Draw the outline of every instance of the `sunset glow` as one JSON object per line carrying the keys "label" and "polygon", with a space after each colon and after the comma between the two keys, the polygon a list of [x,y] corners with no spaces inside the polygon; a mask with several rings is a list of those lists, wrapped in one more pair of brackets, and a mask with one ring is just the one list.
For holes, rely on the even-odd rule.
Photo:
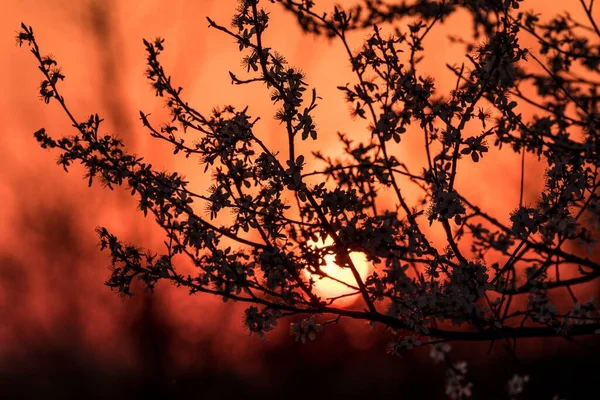
{"label": "sunset glow", "polygon": [[[327,277],[322,277],[317,274],[313,274],[306,270],[305,271],[307,278],[311,277],[315,281],[314,288],[318,295],[326,299],[347,295],[349,296],[337,299],[333,304],[339,307],[349,306],[357,300],[358,294],[352,295],[348,295],[356,291],[340,282],[343,282],[356,287],[357,283],[350,268],[340,268],[335,262],[335,254],[324,255],[325,263],[321,268],[324,273],[338,280],[331,279]],[[371,271],[371,264],[368,262],[364,253],[356,252],[351,252],[350,257],[358,271],[361,278],[364,281]],[[309,241],[309,245],[319,248],[332,245],[334,241],[329,237],[325,240],[325,244],[321,239],[317,242]]]}
{"label": "sunset glow", "polygon": [[[0,18],[0,70],[6,79],[1,100],[0,215],[0,387],[4,398],[121,398],[186,396],[289,398],[472,398],[503,399],[574,399],[595,392],[595,367],[600,361],[600,165],[600,1],[590,0],[214,0],[161,2],[154,0],[6,0]],[[335,259],[345,247],[356,270]],[[309,23],[309,12],[326,16],[322,25]],[[59,88],[50,92],[49,70]],[[119,139],[124,147],[108,145],[109,138]],[[122,181],[106,188],[107,177]],[[69,144],[66,151],[48,138]],[[356,271],[365,285],[359,293]]]}

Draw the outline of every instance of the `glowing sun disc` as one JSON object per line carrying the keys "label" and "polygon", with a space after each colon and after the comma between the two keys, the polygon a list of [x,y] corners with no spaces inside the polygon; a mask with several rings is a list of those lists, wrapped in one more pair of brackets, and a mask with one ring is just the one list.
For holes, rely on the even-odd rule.
{"label": "glowing sun disc", "polygon": [[[316,293],[325,300],[331,298],[340,296],[355,292],[355,290],[350,288],[343,284],[327,277],[323,277],[305,270],[304,272],[307,278],[311,277],[315,281],[313,287]],[[334,261],[336,255],[330,254],[323,257],[326,264],[321,266],[321,270],[330,276],[340,281],[348,284],[357,287],[357,283],[350,268],[341,268]],[[361,278],[364,282],[367,277],[370,273],[371,267],[364,254],[359,252],[351,252],[349,255]],[[358,294],[338,299],[332,304],[336,306],[346,306],[351,304],[357,300]],[[334,241],[328,236],[324,244],[321,239],[317,242],[309,241],[308,245],[320,248],[332,245]]]}

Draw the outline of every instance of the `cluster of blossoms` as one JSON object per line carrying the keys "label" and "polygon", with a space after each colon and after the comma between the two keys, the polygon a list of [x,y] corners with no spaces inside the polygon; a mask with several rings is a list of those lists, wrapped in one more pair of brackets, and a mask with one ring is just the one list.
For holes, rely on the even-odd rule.
{"label": "cluster of blossoms", "polygon": [[315,317],[311,316],[310,318],[306,318],[299,321],[291,324],[291,332],[295,337],[295,341],[301,341],[302,343],[306,343],[306,339],[315,340],[317,332],[323,331],[323,325],[316,323]]}

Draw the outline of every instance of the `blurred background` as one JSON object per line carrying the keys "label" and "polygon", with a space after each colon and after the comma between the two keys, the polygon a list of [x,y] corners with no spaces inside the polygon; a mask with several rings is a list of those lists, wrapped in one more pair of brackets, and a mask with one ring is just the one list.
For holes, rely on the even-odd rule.
{"label": "blurred background", "polygon": [[[82,119],[97,111],[104,120],[104,131],[122,137],[127,147],[159,168],[181,171],[191,182],[191,189],[201,191],[208,186],[210,175],[203,173],[196,160],[173,156],[170,147],[151,138],[139,121],[139,110],[149,114],[156,125],[168,119],[164,102],[156,97],[144,75],[146,57],[141,38],[166,37],[163,65],[191,104],[205,114],[216,105],[250,106],[249,114],[262,117],[257,130],[270,148],[279,149],[282,133],[266,88],[257,85],[232,86],[227,70],[244,77],[237,45],[222,33],[208,28],[206,16],[227,27],[237,7],[234,0],[165,1],[69,0],[3,0],[0,16],[0,73],[5,79],[0,99],[0,392],[3,398],[128,398],[140,396],[237,396],[272,398],[360,398],[444,398],[444,368],[429,361],[427,349],[420,349],[400,358],[385,355],[386,333],[349,320],[328,329],[314,342],[304,345],[293,342],[286,320],[264,341],[249,335],[242,325],[243,306],[159,284],[154,296],[141,292],[124,301],[102,284],[109,276],[110,257],[99,249],[95,226],[104,226],[122,240],[162,252],[163,231],[136,209],[136,200],[123,190],[103,190],[97,182],[89,189],[81,167],[73,167],[68,174],[56,165],[57,153],[41,149],[32,134],[43,126],[53,138],[74,133],[65,115],[53,101],[48,107],[37,97],[42,77],[30,52],[14,44],[21,20],[33,28],[43,54],[52,53],[67,76],[61,90],[76,117]],[[516,360],[498,343],[488,355],[487,344],[455,344],[454,358],[469,360],[475,398],[506,398],[504,385],[514,372],[531,375],[525,398],[577,398],[588,390],[594,390],[599,346],[588,339],[581,346],[558,340],[520,341]],[[284,55],[292,66],[300,67],[323,99],[316,111],[319,140],[303,145],[302,151],[326,149],[331,156],[343,153],[335,132],[363,135],[365,124],[351,119],[340,86],[354,81],[341,43],[302,34],[293,16],[266,1],[272,19],[264,41]],[[457,182],[475,203],[508,221],[508,213],[518,205],[519,156],[509,152],[491,155]],[[464,56],[463,48],[448,43],[447,34],[471,34],[469,16],[458,13],[428,36],[424,47],[429,49],[421,67],[436,78],[438,92],[447,93],[456,83],[443,64],[459,62]],[[546,18],[565,9],[582,16],[578,1],[526,0],[523,9],[535,8]],[[421,142],[406,135],[398,156],[410,166],[423,164]],[[528,159],[525,200],[533,202],[541,187],[543,168]],[[367,33],[357,31],[350,36],[355,50]],[[319,0],[318,9],[329,10],[334,2]],[[478,179],[491,173],[499,177],[492,183]]]}

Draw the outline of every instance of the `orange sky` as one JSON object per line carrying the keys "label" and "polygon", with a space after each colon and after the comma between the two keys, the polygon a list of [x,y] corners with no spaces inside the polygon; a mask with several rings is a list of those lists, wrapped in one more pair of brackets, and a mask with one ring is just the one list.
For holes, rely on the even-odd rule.
{"label": "orange sky", "polygon": [[[14,37],[21,21],[32,26],[43,53],[53,53],[67,76],[61,90],[73,112],[80,118],[97,111],[105,119],[104,130],[124,138],[127,147],[158,166],[184,173],[192,183],[191,189],[203,190],[209,183],[195,160],[172,156],[170,147],[151,138],[140,125],[138,109],[150,114],[156,123],[168,118],[161,100],[156,98],[144,76],[145,56],[142,38],[166,37],[162,63],[192,105],[206,112],[216,105],[249,106],[250,115],[262,117],[257,130],[268,146],[278,148],[282,132],[278,123],[271,118],[274,111],[265,88],[254,85],[232,87],[227,71],[240,71],[241,55],[230,38],[215,30],[209,30],[205,16],[227,25],[236,7],[233,0],[171,1],[63,1],[5,0],[0,18],[0,74],[6,78],[0,97],[0,220],[0,314],[7,323],[0,324],[0,355],[24,351],[23,344],[56,340],[68,333],[96,351],[99,358],[123,350],[127,355],[125,363],[138,360],[129,332],[145,303],[141,297],[123,302],[101,284],[108,276],[108,255],[99,252],[95,226],[104,226],[123,240],[161,251],[163,236],[152,220],[135,211],[137,201],[122,191],[108,192],[96,184],[89,189],[78,167],[67,174],[55,164],[57,153],[42,150],[31,134],[43,126],[53,137],[73,133],[65,116],[54,102],[47,106],[36,97],[41,77],[31,53],[15,45]],[[286,56],[291,65],[300,67],[323,99],[316,111],[319,141],[299,149],[325,148],[333,154],[342,154],[335,131],[359,136],[365,127],[349,117],[348,106],[336,86],[355,81],[340,43],[301,35],[293,17],[267,2],[273,16],[264,41]],[[195,296],[162,285],[152,303],[177,334],[172,345],[181,350],[188,343],[210,342],[223,353],[222,365],[246,374],[258,370],[256,353],[280,343],[277,334],[265,342],[247,335],[241,325],[241,305],[223,304],[219,298]],[[518,205],[519,183],[518,155],[492,152],[476,168],[458,176],[457,187],[468,188],[472,201],[506,221],[509,213]],[[446,42],[445,35],[471,32],[464,15],[458,14],[445,26],[434,30],[424,44],[430,49],[421,67],[437,78],[436,85],[439,93],[446,93],[455,83],[443,64],[458,62],[464,55]],[[420,138],[407,139],[398,157],[411,166],[423,164]],[[523,8],[539,7],[545,18],[577,1],[528,0]],[[526,201],[533,202],[541,187],[540,172],[529,159],[531,168],[526,176]],[[353,335],[357,346],[364,346],[365,331]],[[354,33],[352,43],[356,49],[365,33]],[[501,181],[481,178],[502,171]],[[186,361],[186,351],[177,351],[183,365]],[[334,2],[320,0],[320,9]],[[524,43],[534,47],[535,42],[527,38]],[[283,328],[282,340],[290,340]],[[577,7],[574,16],[582,16]]]}

